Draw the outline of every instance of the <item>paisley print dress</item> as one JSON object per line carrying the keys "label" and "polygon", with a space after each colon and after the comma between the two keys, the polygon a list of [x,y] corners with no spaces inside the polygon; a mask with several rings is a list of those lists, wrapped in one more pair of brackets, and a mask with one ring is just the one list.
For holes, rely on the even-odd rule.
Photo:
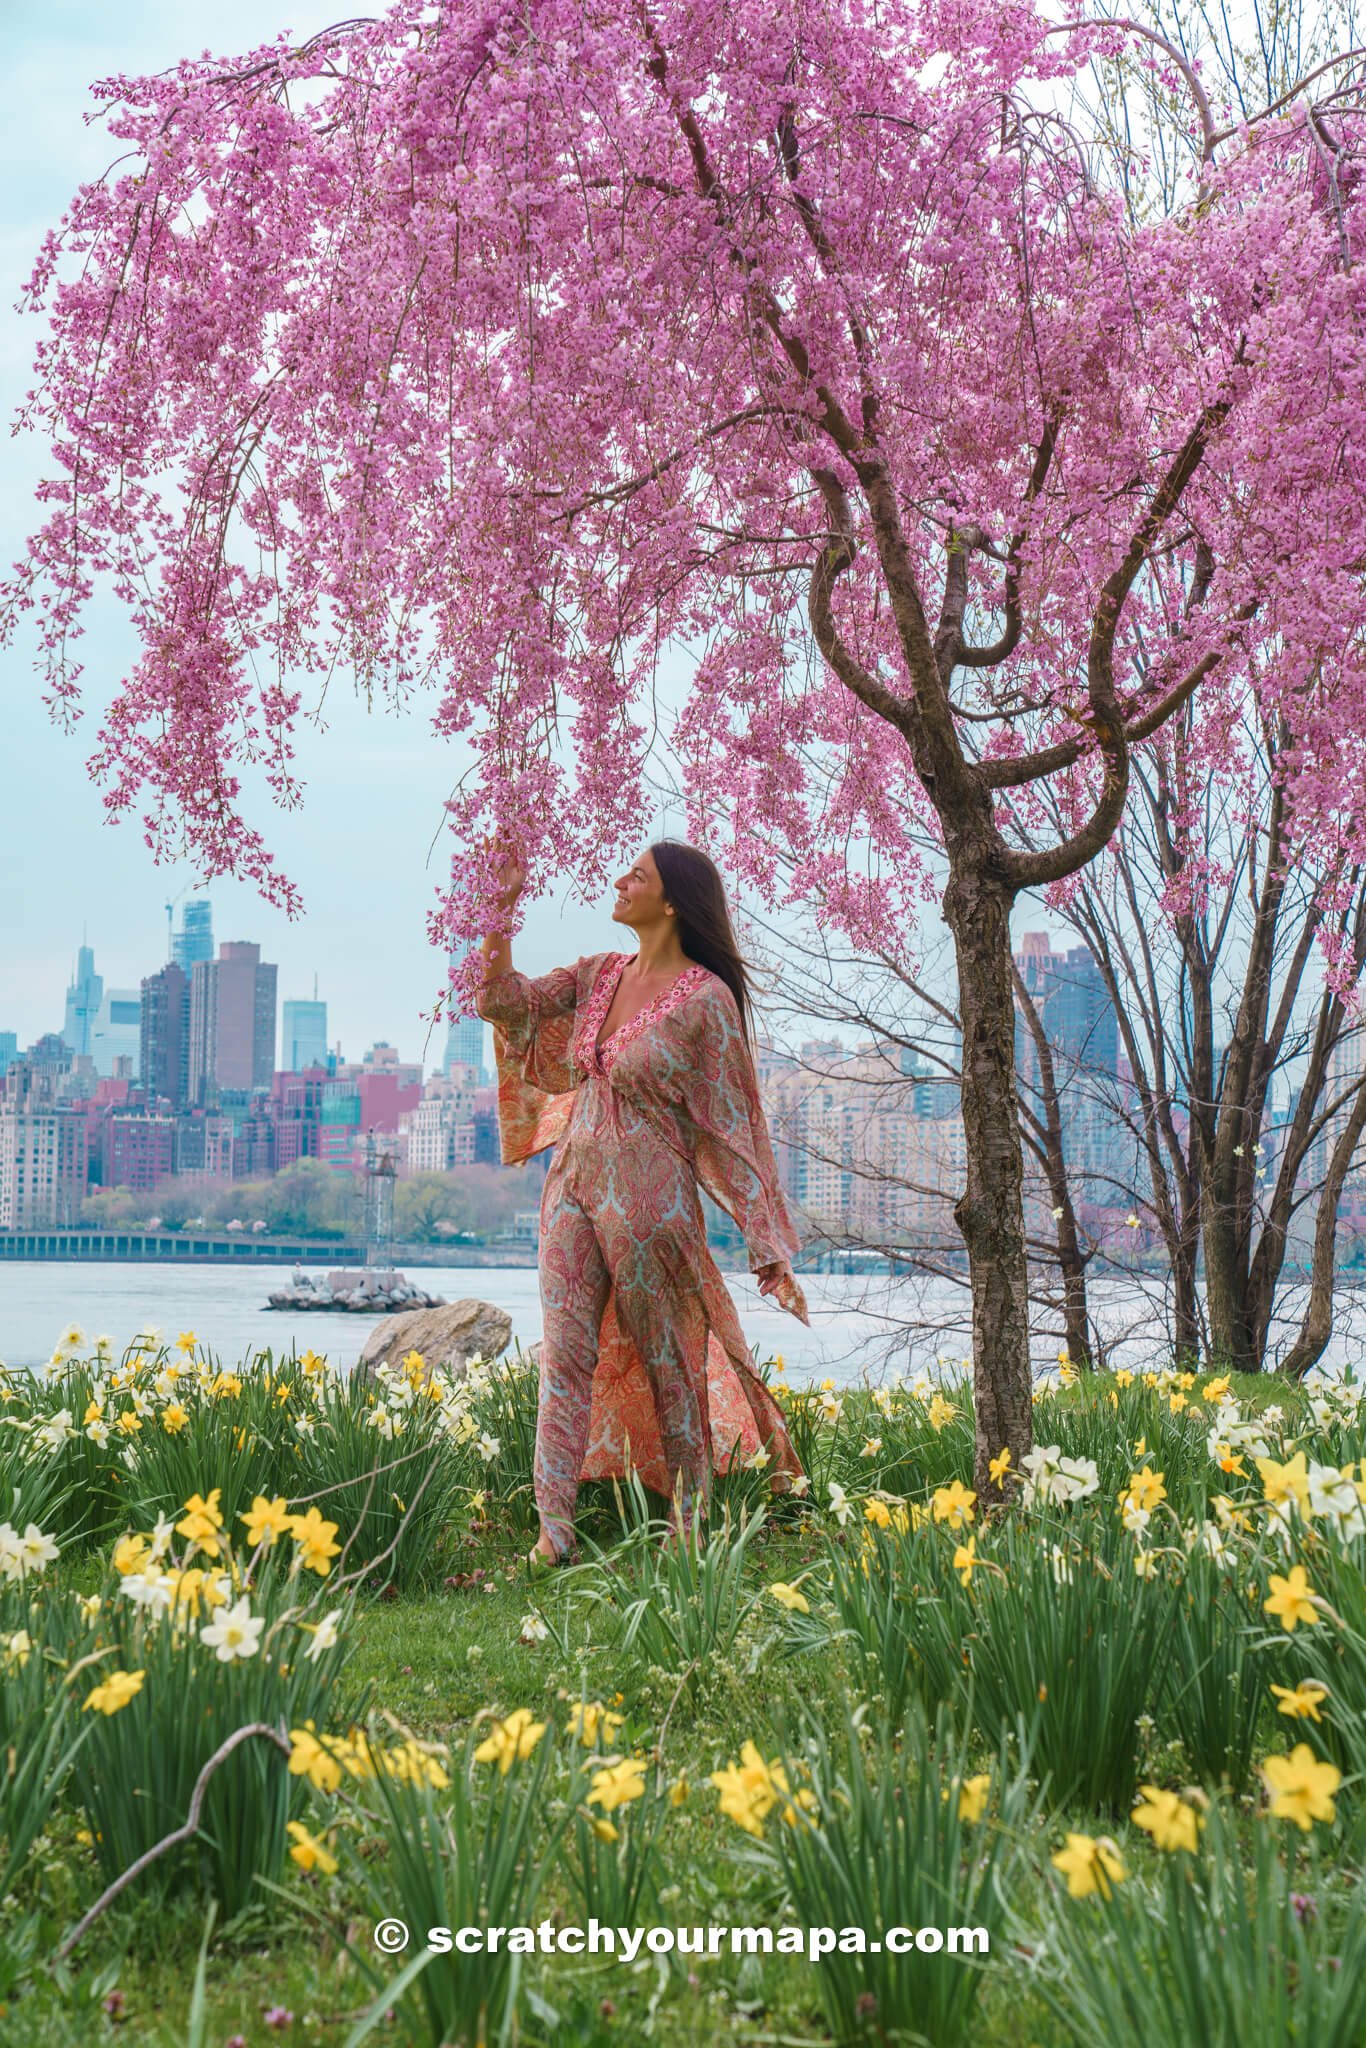
{"label": "paisley print dress", "polygon": [[[535,979],[511,970],[487,982],[479,1008],[494,1027],[502,1158],[509,1165],[555,1145],[542,1196],[539,1268],[543,1314],[535,1489],[547,1539],[562,1551],[570,1546],[578,1481],[635,1470],[647,1485],[673,1498],[675,1519],[685,1526],[705,1501],[712,1472],[766,1454],[769,1477],[782,1490],[801,1469],[777,1405],[751,1365],[735,1305],[707,1246],[699,1188],[733,1216],[744,1237],[752,1270],[793,1257],[799,1243],[785,1202],[735,998],[722,979],[696,963],[601,1044],[599,1038],[629,954],[599,953]],[[776,1297],[790,1313],[809,1322],[802,1289],[788,1277]]]}

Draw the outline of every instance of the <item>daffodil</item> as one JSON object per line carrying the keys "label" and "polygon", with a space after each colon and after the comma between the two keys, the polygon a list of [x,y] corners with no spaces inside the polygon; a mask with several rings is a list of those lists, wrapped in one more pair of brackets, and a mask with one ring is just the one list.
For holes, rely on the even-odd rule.
{"label": "daffodil", "polygon": [[1271,1796],[1269,1811],[1273,1817],[1292,1820],[1303,1832],[1308,1832],[1316,1820],[1330,1824],[1337,1818],[1333,1796],[1341,1785],[1341,1771],[1333,1764],[1319,1760],[1306,1743],[1298,1743],[1287,1757],[1269,1756],[1261,1766],[1261,1774]]}
{"label": "daffodil", "polygon": [[571,1738],[578,1740],[584,1748],[592,1748],[600,1742],[607,1745],[613,1741],[616,1731],[623,1723],[623,1716],[612,1711],[600,1701],[575,1703],[570,1710],[568,1730]]}
{"label": "daffodil", "polygon": [[206,1499],[196,1492],[184,1505],[184,1519],[176,1525],[177,1532],[193,1543],[197,1543],[206,1550],[216,1553],[220,1546],[220,1532],[224,1526],[218,1504],[222,1489],[214,1488]]}
{"label": "daffodil", "polygon": [[1134,1824],[1149,1834],[1158,1849],[1166,1853],[1185,1851],[1194,1854],[1197,1848],[1198,1832],[1203,1823],[1202,1817],[1176,1793],[1150,1785],[1140,1787],[1141,1801],[1131,1814]]}
{"label": "daffodil", "polygon": [[978,1562],[976,1555],[976,1540],[974,1535],[965,1545],[959,1545],[955,1550],[952,1561],[953,1569],[959,1573],[961,1582],[964,1587],[969,1587],[972,1573]]}
{"label": "daffodil", "polygon": [[1005,1447],[996,1456],[989,1460],[988,1471],[993,1483],[1000,1485],[1011,1467],[1012,1455],[1009,1447]]}
{"label": "daffodil", "polygon": [[1109,1837],[1095,1838],[1082,1833],[1068,1832],[1064,1849],[1051,1855],[1051,1863],[1066,1877],[1070,1896],[1079,1899],[1098,1893],[1105,1901],[1110,1898],[1113,1886],[1125,1880],[1127,1872],[1116,1844]]}
{"label": "daffodil", "polygon": [[990,1773],[978,1773],[966,1779],[959,1788],[958,1817],[961,1822],[972,1824],[980,1822],[987,1805],[991,1783]]}
{"label": "daffodil", "polygon": [[1328,1688],[1313,1679],[1303,1679],[1293,1688],[1272,1685],[1270,1689],[1278,1702],[1277,1713],[1293,1718],[1308,1718],[1321,1723],[1320,1705],[1328,1696]]}
{"label": "daffodil", "polygon": [[335,1610],[324,1617],[322,1621],[311,1626],[312,1639],[305,1654],[308,1661],[313,1662],[335,1645],[339,1637],[338,1624],[341,1610]]}
{"label": "daffodil", "polygon": [[614,1811],[617,1807],[642,1797],[645,1790],[646,1760],[638,1758],[627,1758],[613,1765],[605,1767],[594,1773],[586,1803],[599,1805],[604,1813]]}
{"label": "daffodil", "polygon": [[226,1607],[215,1621],[200,1630],[200,1640],[206,1647],[214,1649],[217,1660],[224,1663],[247,1660],[257,1654],[265,1622],[264,1617],[252,1617],[249,1597],[244,1595],[230,1607]]}
{"label": "daffodil", "polygon": [[315,1790],[334,1793],[342,1784],[343,1770],[335,1741],[318,1737],[313,1721],[309,1720],[302,1727],[289,1730],[291,1746],[288,1762],[289,1774],[297,1776],[306,1776]]}
{"label": "daffodil", "polygon": [[1270,1595],[1263,1604],[1265,1612],[1281,1622],[1286,1632],[1292,1632],[1299,1623],[1314,1624],[1319,1620],[1305,1568],[1296,1564],[1286,1576],[1272,1574],[1269,1579]]}
{"label": "daffodil", "polygon": [[330,1572],[332,1559],[339,1555],[341,1546],[334,1541],[339,1525],[324,1519],[316,1506],[311,1506],[305,1514],[290,1517],[286,1526],[299,1547],[302,1566],[324,1577]]}
{"label": "daffodil", "polygon": [[966,1487],[956,1478],[949,1486],[936,1489],[931,1502],[934,1521],[947,1523],[949,1527],[961,1527],[973,1522],[976,1493]]}
{"label": "daffodil", "polygon": [[104,1680],[91,1691],[85,1700],[83,1711],[95,1710],[109,1717],[119,1711],[141,1692],[145,1677],[145,1670],[132,1671],[115,1670],[108,1673]]}
{"label": "daffodil", "polygon": [[810,1608],[807,1598],[796,1586],[782,1582],[772,1582],[767,1589],[772,1598],[787,1610],[809,1614]]}
{"label": "daffodil", "polygon": [[1148,1514],[1167,1497],[1164,1474],[1144,1468],[1131,1472],[1127,1486],[1118,1496],[1122,1507],[1127,1503],[1135,1509]]}
{"label": "daffodil", "polygon": [[252,1548],[273,1546],[279,1536],[289,1531],[294,1518],[290,1514],[286,1500],[279,1496],[269,1499],[257,1494],[248,1511],[239,1514],[238,1519],[245,1525],[248,1543]]}
{"label": "daffodil", "polygon": [[318,1871],[324,1875],[333,1875],[339,1867],[336,1857],[299,1821],[289,1821],[286,1832],[294,1839],[288,1855],[304,1871]]}
{"label": "daffodil", "polygon": [[506,1776],[514,1762],[524,1760],[531,1755],[544,1733],[546,1723],[536,1722],[530,1709],[520,1707],[505,1719],[495,1723],[489,1735],[474,1751],[475,1760],[481,1762],[496,1762],[501,1776]]}
{"label": "daffodil", "polygon": [[1296,1505],[1306,1520],[1311,1518],[1307,1464],[1305,1454],[1301,1450],[1289,1460],[1282,1463],[1270,1458],[1258,1457],[1255,1462],[1263,1483],[1264,1499],[1271,1504]]}

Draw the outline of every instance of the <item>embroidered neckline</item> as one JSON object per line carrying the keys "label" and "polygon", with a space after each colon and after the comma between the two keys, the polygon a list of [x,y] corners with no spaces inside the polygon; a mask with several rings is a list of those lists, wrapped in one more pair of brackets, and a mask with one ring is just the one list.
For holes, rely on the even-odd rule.
{"label": "embroidered neckline", "polygon": [[575,1050],[579,1065],[587,1071],[606,1074],[625,1045],[669,1011],[706,977],[709,971],[699,963],[691,963],[669,985],[621,1025],[599,1047],[598,1038],[623,973],[632,956],[619,952],[606,964],[586,1006],[584,1020]]}

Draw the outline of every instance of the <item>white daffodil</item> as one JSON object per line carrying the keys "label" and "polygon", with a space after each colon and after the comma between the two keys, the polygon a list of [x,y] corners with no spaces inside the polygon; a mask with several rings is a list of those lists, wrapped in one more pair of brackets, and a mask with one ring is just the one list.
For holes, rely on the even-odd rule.
{"label": "white daffodil", "polygon": [[237,1602],[221,1611],[216,1620],[200,1630],[200,1641],[207,1647],[214,1649],[218,1661],[226,1663],[248,1659],[257,1654],[266,1618],[251,1616],[249,1598],[244,1595]]}
{"label": "white daffodil", "polygon": [[339,1638],[338,1624],[341,1610],[334,1610],[318,1623],[313,1631],[312,1639],[305,1654],[308,1661],[316,1661],[319,1657],[336,1644]]}

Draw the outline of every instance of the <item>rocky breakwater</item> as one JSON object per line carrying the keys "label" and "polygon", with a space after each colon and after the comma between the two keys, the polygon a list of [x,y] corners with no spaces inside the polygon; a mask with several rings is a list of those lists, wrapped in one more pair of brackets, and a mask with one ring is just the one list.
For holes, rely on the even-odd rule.
{"label": "rocky breakwater", "polygon": [[443,1299],[415,1287],[398,1271],[367,1269],[338,1269],[315,1278],[296,1268],[289,1287],[270,1293],[267,1304],[268,1309],[294,1312],[305,1311],[350,1312],[387,1315],[443,1307]]}

